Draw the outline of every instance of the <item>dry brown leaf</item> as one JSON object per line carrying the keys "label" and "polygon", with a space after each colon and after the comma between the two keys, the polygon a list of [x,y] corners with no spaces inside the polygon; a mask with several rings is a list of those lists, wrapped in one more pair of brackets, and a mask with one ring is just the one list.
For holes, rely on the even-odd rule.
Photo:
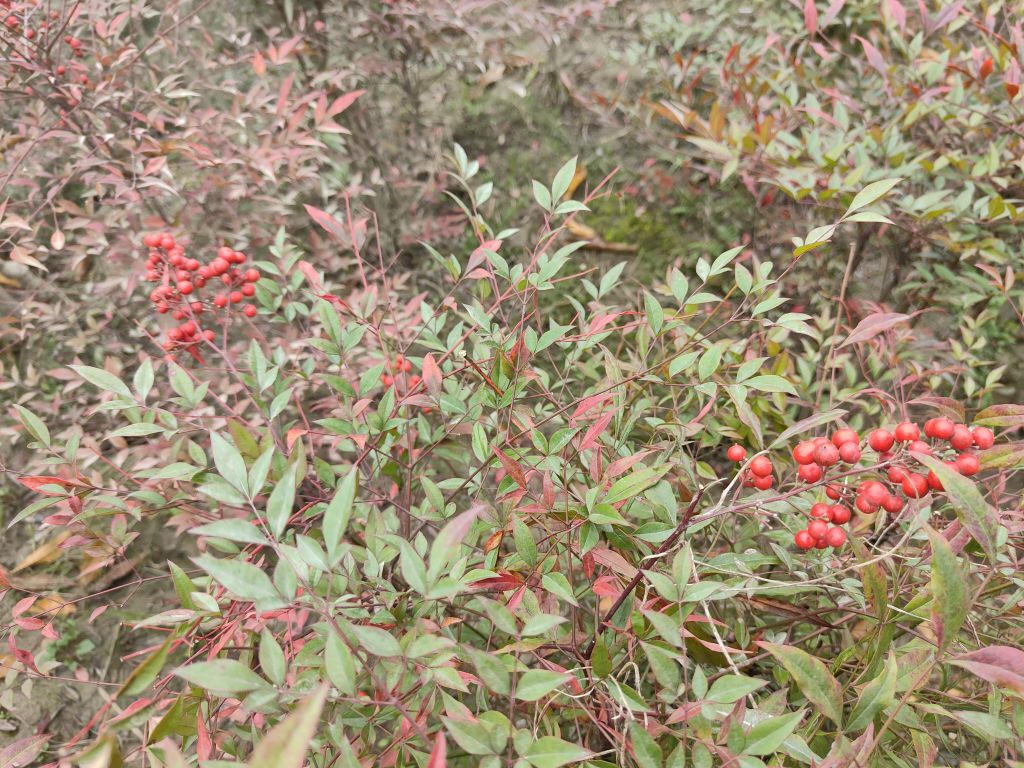
{"label": "dry brown leaf", "polygon": [[12,569],[11,573],[16,573],[32,566],[52,562],[58,559],[60,555],[59,547],[61,543],[71,536],[71,531],[65,529],[35,549],[16,566]]}

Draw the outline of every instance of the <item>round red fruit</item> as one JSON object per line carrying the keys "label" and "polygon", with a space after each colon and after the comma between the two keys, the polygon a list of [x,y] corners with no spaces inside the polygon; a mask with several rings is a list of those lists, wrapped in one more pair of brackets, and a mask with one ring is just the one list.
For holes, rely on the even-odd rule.
{"label": "round red fruit", "polygon": [[[143,244],[148,248],[158,248],[160,244],[160,234],[150,233],[143,238]],[[62,69],[64,67],[58,67],[58,74],[63,74]]]}
{"label": "round red fruit", "polygon": [[929,487],[933,490],[940,491],[944,490],[941,480],[933,471],[929,471],[926,479]]}
{"label": "round red fruit", "polygon": [[812,520],[807,527],[807,531],[813,538],[818,539],[826,535],[828,531],[828,524],[823,520]]}
{"label": "round red fruit", "polygon": [[735,443],[734,445],[730,446],[727,452],[727,456],[731,462],[742,462],[746,456],[746,448]]}
{"label": "round red fruit", "polygon": [[852,517],[851,512],[847,507],[840,505],[835,505],[830,508],[830,522],[836,525],[842,525],[848,523]]}
{"label": "round red fruit", "polygon": [[868,481],[862,486],[861,493],[876,507],[880,505],[889,494],[887,489],[880,481]]}
{"label": "round red fruit", "polygon": [[974,436],[970,429],[962,424],[956,424],[953,432],[949,439],[950,444],[956,451],[964,451],[971,447],[974,443]]}
{"label": "round red fruit", "polygon": [[910,452],[919,453],[927,455],[932,455],[932,448],[926,442],[919,440],[915,440],[908,445],[908,449]]}
{"label": "round red fruit", "polygon": [[832,443],[838,448],[847,443],[859,444],[859,437],[856,431],[847,428],[836,430],[832,437]]}
{"label": "round red fruit", "polygon": [[245,283],[239,289],[244,296],[249,297],[253,296],[255,293],[255,288],[253,284],[249,283]]}
{"label": "round red fruit", "polygon": [[878,506],[872,502],[864,495],[858,495],[855,501],[855,507],[861,512],[865,514],[872,514],[877,511]]}
{"label": "round red fruit", "polygon": [[873,451],[880,452],[888,451],[892,446],[894,442],[894,437],[892,433],[885,429],[875,429],[869,435],[868,442]]}
{"label": "round red fruit", "polygon": [[247,282],[254,283],[260,280],[260,274],[258,270],[253,268],[247,269],[244,274],[244,278]]}
{"label": "round red fruit", "polygon": [[241,303],[244,299],[243,294],[239,291],[234,291],[229,294],[229,299],[231,303],[236,304]]}
{"label": "round red fruit", "polygon": [[861,457],[861,450],[856,442],[846,442],[839,447],[839,455],[841,460],[847,464],[854,464],[860,461]]}
{"label": "round red fruit", "polygon": [[828,520],[830,517],[830,506],[824,503],[814,503],[809,512],[810,517],[816,519]]}
{"label": "round red fruit", "polygon": [[823,443],[815,448],[813,456],[816,463],[824,467],[831,466],[837,463],[840,456],[839,451],[835,446],[830,443]]}
{"label": "round red fruit", "polygon": [[750,470],[752,474],[761,477],[766,477],[771,475],[773,469],[771,461],[767,457],[762,455],[754,458],[750,464]]}
{"label": "round red fruit", "polygon": [[754,480],[753,483],[756,488],[760,490],[767,490],[773,486],[773,477],[769,475],[767,476],[754,476]]}
{"label": "round red fruit", "polygon": [[882,504],[883,509],[892,514],[898,513],[904,507],[904,500],[895,495],[889,495]]}
{"label": "round red fruit", "polygon": [[915,441],[920,437],[920,430],[918,426],[911,422],[903,422],[898,425],[894,431],[894,438],[897,442],[908,443]]}
{"label": "round red fruit", "polygon": [[253,305],[249,304],[244,307],[243,311],[246,316],[250,318],[255,317],[257,313],[257,308]]}
{"label": "round red fruit", "polygon": [[963,453],[958,456],[956,460],[956,465],[959,472],[965,476],[972,476],[976,474],[980,471],[980,461],[976,455],[968,453]]}
{"label": "round red fruit", "polygon": [[842,491],[840,486],[833,484],[827,486],[825,493],[828,498],[834,500],[839,500],[842,496]]}
{"label": "round red fruit", "polygon": [[173,236],[169,234],[163,234],[160,239],[160,247],[165,250],[169,250],[173,248],[175,244],[175,240]]}
{"label": "round red fruit", "polygon": [[907,477],[908,473],[904,467],[898,466],[893,466],[888,469],[887,476],[890,481],[896,483],[900,483]]}
{"label": "round red fruit", "polygon": [[815,546],[815,538],[806,530],[800,530],[794,537],[794,542],[797,547],[802,550],[809,550]]}
{"label": "round red fruit", "polygon": [[828,546],[836,549],[842,547],[846,541],[846,533],[842,528],[834,527],[829,529],[825,536],[825,540]]}
{"label": "round red fruit", "polygon": [[929,484],[926,477],[917,473],[908,473],[901,483],[903,493],[909,498],[920,498],[926,495],[929,490]]}
{"label": "round red fruit", "polygon": [[980,426],[974,428],[972,432],[974,444],[980,449],[984,450],[993,447],[995,440],[995,436],[993,431],[987,427]]}
{"label": "round red fruit", "polygon": [[178,291],[184,295],[188,295],[192,293],[194,289],[193,283],[187,280],[183,280],[177,284]]}
{"label": "round red fruit", "polygon": [[822,469],[819,464],[811,463],[807,463],[800,466],[797,473],[799,479],[807,483],[814,483],[821,480],[823,473]]}
{"label": "round red fruit", "polygon": [[828,548],[828,544],[824,536],[816,539],[815,549],[824,549]]}
{"label": "round red fruit", "polygon": [[807,441],[801,441],[793,450],[793,456],[796,462],[801,465],[806,465],[810,464],[814,461],[813,457],[815,446],[813,442]]}
{"label": "round red fruit", "polygon": [[953,421],[945,417],[941,417],[932,420],[933,427],[931,437],[942,440],[948,440],[954,431],[955,425]]}

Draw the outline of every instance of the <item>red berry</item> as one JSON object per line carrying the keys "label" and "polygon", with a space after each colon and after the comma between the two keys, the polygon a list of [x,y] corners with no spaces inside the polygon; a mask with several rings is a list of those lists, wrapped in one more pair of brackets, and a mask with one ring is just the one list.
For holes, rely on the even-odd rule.
{"label": "red berry", "polygon": [[828,520],[830,516],[830,506],[824,503],[819,503],[812,505],[809,514],[811,518]]}
{"label": "red berry", "polygon": [[[953,433],[955,426],[953,422],[949,419],[944,417],[940,417],[932,420],[932,433],[928,436],[942,440],[948,440]],[[928,434],[927,429],[925,434]]]}
{"label": "red berry", "polygon": [[917,473],[908,473],[901,483],[903,493],[909,498],[920,498],[926,495],[929,490],[929,484],[926,477]]}
{"label": "red berry", "polygon": [[894,466],[888,469],[887,476],[890,481],[896,483],[901,483],[906,477],[908,473],[904,467],[898,466]]}
{"label": "red berry", "polygon": [[812,463],[801,464],[797,473],[799,479],[807,483],[814,483],[821,480],[823,473],[822,469],[818,464]]}
{"label": "red berry", "polygon": [[750,470],[752,474],[761,477],[766,477],[771,475],[773,469],[771,461],[767,457],[762,455],[754,458],[750,464]]}
{"label": "red berry", "polygon": [[234,251],[230,248],[226,246],[221,246],[217,252],[217,257],[222,259],[228,261],[232,260]]}
{"label": "red berry", "polygon": [[816,549],[825,549],[829,546],[824,536],[817,539],[815,546]]}
{"label": "red berry", "polygon": [[823,520],[812,520],[807,527],[807,531],[813,538],[818,539],[826,535],[828,531],[828,524]]}
{"label": "red berry", "polygon": [[894,442],[894,437],[892,433],[884,429],[876,429],[871,432],[868,439],[868,443],[873,450],[877,452],[881,452],[888,451],[892,446]]}
{"label": "red berry", "polygon": [[981,426],[974,428],[972,432],[974,444],[980,449],[984,450],[992,447],[995,440],[995,436],[993,431],[986,427]]}
{"label": "red berry", "polygon": [[243,294],[239,291],[234,291],[229,294],[229,299],[231,303],[236,304],[241,303],[244,298]]}
{"label": "red berry", "polygon": [[910,452],[919,453],[927,455],[932,455],[932,448],[926,442],[919,440],[915,440],[908,445],[908,449]]}
{"label": "red berry", "polygon": [[894,437],[897,442],[908,443],[918,439],[920,435],[920,430],[918,426],[911,422],[903,422],[898,425],[894,431]]}
{"label": "red berry", "polygon": [[833,527],[826,532],[825,539],[827,545],[833,548],[838,548],[842,547],[846,540],[846,532],[841,528],[837,527]]}
{"label": "red berry", "polygon": [[817,446],[814,451],[813,456],[816,463],[824,467],[831,466],[837,463],[839,459],[839,452],[837,448],[830,443],[824,443]]}
{"label": "red berry", "polygon": [[889,493],[885,486],[880,481],[869,481],[862,486],[862,495],[865,497],[876,507],[882,504]]}
{"label": "red berry", "polygon": [[839,500],[842,496],[842,491],[840,486],[833,484],[827,486],[825,493],[827,497],[833,500]]}
{"label": "red berry", "polygon": [[987,57],[980,66],[978,74],[980,80],[985,80],[992,72],[994,68],[993,57]]}
{"label": "red berry", "polygon": [[194,289],[193,283],[187,280],[183,280],[177,284],[178,291],[184,295],[188,295],[192,293]]}
{"label": "red berry", "polygon": [[244,274],[244,279],[248,282],[253,283],[259,281],[260,277],[260,274],[258,270],[253,268],[247,269]]}
{"label": "red berry", "polygon": [[742,462],[746,456],[746,449],[742,446],[735,444],[730,446],[727,452],[727,456],[731,462]]}
{"label": "red berry", "polygon": [[841,460],[847,464],[854,464],[860,461],[861,457],[861,450],[856,442],[846,442],[839,447],[839,455]]}
{"label": "red berry", "polygon": [[858,495],[855,501],[856,508],[861,512],[865,514],[872,514],[877,511],[878,505],[874,504],[869,498],[863,495]]}
{"label": "red berry", "polygon": [[815,448],[814,442],[806,441],[801,441],[793,450],[793,456],[796,462],[801,465],[806,465],[810,464],[814,461],[813,456]]}
{"label": "red berry", "polygon": [[926,479],[929,487],[933,490],[940,491],[944,490],[941,480],[933,471],[929,471]]}
{"label": "red berry", "polygon": [[815,546],[815,538],[806,530],[800,530],[794,537],[794,542],[797,547],[803,550],[809,550]]}
{"label": "red berry", "polygon": [[216,336],[214,331],[209,329],[204,331],[203,335],[206,340],[210,342],[213,342]]}
{"label": "red berry", "polygon": [[185,268],[191,271],[198,270],[200,266],[200,262],[198,260],[189,258],[185,262]]}
{"label": "red berry", "polygon": [[175,240],[173,236],[169,234],[163,234],[160,239],[160,247],[165,250],[169,250],[173,248],[175,244]]}
{"label": "red berry", "polygon": [[898,512],[904,507],[904,500],[895,495],[889,495],[882,504],[882,507],[888,512],[893,514]]}
{"label": "red berry", "polygon": [[856,431],[847,428],[836,430],[832,437],[832,443],[838,448],[845,444],[850,443],[859,444],[859,437]]}
{"label": "red berry", "polygon": [[255,317],[257,313],[257,308],[253,305],[249,304],[244,307],[243,311],[246,316],[250,318]]}
{"label": "red berry", "polygon": [[851,518],[851,511],[846,507],[840,505],[836,505],[830,508],[830,521],[836,525],[842,525],[848,523]]}
{"label": "red berry", "polygon": [[773,486],[773,478],[770,474],[766,476],[754,476],[754,480],[753,483],[756,488],[760,490],[767,490]]}
{"label": "red berry", "polygon": [[232,255],[231,261],[236,264],[241,264],[247,259],[244,253],[238,251],[234,251]]}
{"label": "red berry", "polygon": [[245,283],[239,289],[244,296],[249,297],[253,296],[255,293],[255,288],[253,284],[249,283]]}
{"label": "red berry", "polygon": [[216,307],[222,308],[228,305],[229,300],[227,295],[222,293],[216,296],[213,301]]}
{"label": "red berry", "polygon": [[977,474],[980,470],[980,461],[976,455],[968,453],[963,453],[958,456],[955,463],[960,473],[966,476],[971,476]]}
{"label": "red berry", "polygon": [[[143,239],[143,244],[149,248],[158,248],[160,244],[160,234],[149,233]],[[63,74],[64,67],[60,66],[57,70],[57,74]]]}
{"label": "red berry", "polygon": [[211,262],[209,266],[211,271],[214,276],[222,275],[226,272],[230,265],[225,259],[218,257]]}
{"label": "red berry", "polygon": [[971,447],[974,443],[974,435],[964,424],[956,424],[953,432],[949,439],[950,444],[956,451],[964,451]]}

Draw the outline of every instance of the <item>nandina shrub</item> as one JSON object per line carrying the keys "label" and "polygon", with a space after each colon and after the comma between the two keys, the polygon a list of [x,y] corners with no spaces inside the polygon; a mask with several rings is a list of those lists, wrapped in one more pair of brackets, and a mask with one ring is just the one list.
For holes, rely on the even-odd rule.
{"label": "nandina shrub", "polygon": [[[1009,438],[1024,419],[1024,406],[996,404],[969,415],[961,403],[929,394],[922,378],[834,401],[831,390],[794,386],[799,338],[816,333],[778,291],[779,266],[742,247],[697,262],[693,275],[674,267],[650,286],[635,284],[626,261],[600,273],[565,225],[604,191],[608,179],[573,199],[574,160],[533,190],[537,208],[519,229],[492,230],[478,203],[493,190],[457,147],[458,202],[477,245],[470,253],[439,253],[433,290],[412,295],[351,210],[309,209],[314,221],[354,257],[350,288],[332,285],[282,237],[257,260],[261,308],[250,324],[227,321],[218,343],[196,329],[132,371],[76,366],[76,374],[106,394],[92,420],[112,424],[105,437],[136,441],[113,462],[52,434],[29,409],[18,408],[26,432],[52,461],[49,473],[20,479],[43,497],[18,515],[71,531],[68,547],[107,553],[109,564],[130,555],[135,520],[159,519],[196,550],[167,564],[165,603],[137,607],[132,631],[149,644],[86,731],[49,759],[52,766],[91,738],[79,759],[91,765],[416,766],[808,765],[931,764],[940,755],[1014,761],[1024,729],[1024,660],[1012,608],[1022,587],[1016,571],[1022,517],[1013,482],[1022,449]],[[170,283],[175,253],[190,272],[153,298],[157,310],[194,311],[182,286],[218,251],[178,253],[172,236],[152,232],[138,249],[139,272]],[[37,610],[32,597],[19,602],[7,637],[18,675],[41,675],[33,648],[60,638],[53,604]],[[853,328],[842,343],[869,355],[886,348],[892,324]],[[876,186],[856,196],[839,226],[884,194]],[[159,446],[156,462],[141,447]]]}

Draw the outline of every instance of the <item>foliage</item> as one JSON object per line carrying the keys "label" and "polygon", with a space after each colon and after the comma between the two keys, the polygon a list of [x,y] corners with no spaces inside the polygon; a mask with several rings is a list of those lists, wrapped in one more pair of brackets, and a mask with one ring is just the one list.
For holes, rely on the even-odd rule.
{"label": "foliage", "polygon": [[6,153],[0,187],[5,301],[20,308],[0,357],[5,393],[2,518],[23,541],[0,577],[4,602],[3,711],[28,711],[55,684],[61,707],[0,742],[0,765],[323,766],[893,766],[1020,762],[1024,724],[1020,557],[1023,399],[1008,360],[1021,330],[1015,193],[1018,25],[1010,8],[952,3],[910,14],[898,0],[773,6],[755,14],[723,0],[680,15],[674,4],[427,2],[224,4],[88,2],[57,10],[15,0],[1,34],[6,92],[18,106],[0,119]]}

